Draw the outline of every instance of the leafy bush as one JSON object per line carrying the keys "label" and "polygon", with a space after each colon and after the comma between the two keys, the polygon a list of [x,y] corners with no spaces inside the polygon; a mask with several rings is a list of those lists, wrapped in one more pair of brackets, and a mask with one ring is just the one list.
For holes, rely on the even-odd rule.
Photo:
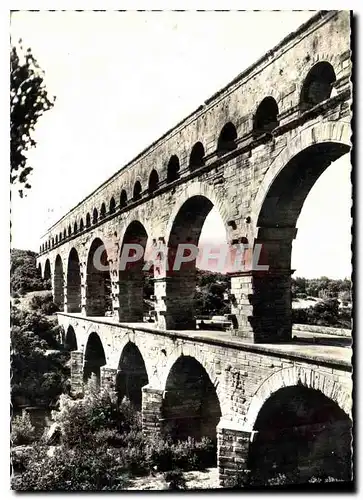
{"label": "leafy bush", "polygon": [[47,349],[56,349],[59,345],[60,328],[55,322],[36,312],[21,311],[13,306],[11,313],[11,320],[12,324],[11,335],[11,349],[12,389],[11,396],[14,409],[24,405],[50,405],[56,403],[60,394],[69,392],[69,380],[70,372],[68,364],[69,358],[69,353],[57,353],[47,354]]}
{"label": "leafy bush", "polygon": [[48,456],[46,448],[40,447],[35,447],[25,466],[25,470],[21,475],[13,477],[12,488],[18,491],[114,491],[123,490],[127,482],[127,475],[122,465],[117,450],[109,450],[104,446],[89,449],[87,453],[83,448],[68,449],[64,447],[56,448],[52,456]]}
{"label": "leafy bush", "polygon": [[38,310],[45,315],[49,315],[53,314],[59,310],[58,306],[53,302],[53,297],[51,292],[41,295],[35,295],[30,299],[29,305],[32,310]]}
{"label": "leafy bush", "polygon": [[11,279],[11,293],[14,298],[15,294],[22,295],[30,291],[44,290],[49,289],[49,283],[45,280],[42,279],[36,266],[36,253],[28,250],[11,249],[11,267],[10,271]]}
{"label": "leafy bush", "polygon": [[[83,399],[73,400],[68,396],[64,395],[60,396],[59,411],[53,413],[53,418],[60,426],[63,444],[70,447],[81,446],[86,443],[103,441],[113,446],[119,445],[128,444],[125,438],[125,433],[133,432],[134,435],[141,431],[141,418],[139,413],[135,411],[130,402],[126,400],[122,401],[121,404],[117,404],[117,396],[112,392],[105,389],[100,390],[90,381],[85,390],[85,394]],[[132,437],[128,437],[129,442]]]}
{"label": "leafy bush", "polygon": [[11,439],[13,446],[24,445],[34,443],[36,435],[34,426],[32,425],[30,417],[27,412],[23,412],[22,415],[16,416],[13,418],[11,426]]}

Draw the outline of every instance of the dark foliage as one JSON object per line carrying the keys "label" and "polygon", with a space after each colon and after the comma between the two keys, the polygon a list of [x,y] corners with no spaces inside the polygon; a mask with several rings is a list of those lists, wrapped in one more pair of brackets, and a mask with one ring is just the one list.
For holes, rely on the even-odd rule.
{"label": "dark foliage", "polygon": [[36,266],[36,253],[28,250],[11,249],[11,266],[10,270],[11,282],[11,293],[13,297],[32,291],[36,291],[47,290],[51,288],[51,283],[47,280],[42,279]]}
{"label": "dark foliage", "polygon": [[36,145],[33,135],[36,124],[41,116],[54,105],[54,101],[49,99],[44,83],[44,74],[40,68],[30,49],[24,50],[19,40],[19,47],[11,47],[10,58],[10,98],[11,140],[10,146],[11,158],[11,183],[19,183],[19,196],[23,196],[24,190],[31,187],[28,180],[29,175],[33,169],[28,162],[26,154],[28,150]]}
{"label": "dark foliage", "polygon": [[12,385],[11,398],[14,409],[27,405],[53,405],[57,400],[59,395],[69,390],[69,369],[67,365],[69,358],[69,353],[60,351],[46,352],[50,349],[59,349],[60,327],[42,315],[35,312],[21,311],[14,307],[11,311],[11,357]]}

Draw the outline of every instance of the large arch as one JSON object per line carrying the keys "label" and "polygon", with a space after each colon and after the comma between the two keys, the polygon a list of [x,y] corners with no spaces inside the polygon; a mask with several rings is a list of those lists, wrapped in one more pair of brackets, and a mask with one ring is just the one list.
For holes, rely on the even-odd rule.
{"label": "large arch", "polygon": [[[268,270],[261,272],[253,272],[251,285],[253,297],[246,308],[253,309],[248,320],[256,341],[287,341],[291,339],[291,261],[292,243],[297,233],[296,224],[305,200],[316,181],[332,162],[349,152],[349,142],[344,144],[344,137],[349,126],[326,123],[311,130],[306,130],[299,135],[274,162],[265,175],[253,204],[252,211],[255,227],[255,243],[262,245],[260,264],[268,265]],[[246,321],[240,316],[240,322]]]}
{"label": "large arch", "polygon": [[215,387],[204,368],[194,357],[182,355],[176,360],[168,374],[166,382],[162,410],[163,428],[164,432],[170,435],[174,440],[185,439],[189,436],[196,439],[200,439],[204,436],[210,438],[216,445],[216,427],[219,422],[221,415],[221,409]]}
{"label": "large arch", "polygon": [[129,341],[124,348],[120,357],[116,380],[116,388],[120,402],[125,396],[134,405],[137,410],[141,410],[142,400],[142,387],[148,384],[149,380],[144,361],[139,349],[133,342]]}
{"label": "large arch", "polygon": [[177,212],[171,220],[166,235],[169,260],[168,265],[166,286],[167,306],[167,310],[163,320],[166,320],[166,328],[183,329],[188,329],[195,328],[196,322],[194,312],[194,307],[196,287],[196,259],[177,265],[176,257],[177,253],[185,255],[190,255],[190,251],[186,246],[183,251],[181,245],[188,245],[198,246],[200,235],[206,218],[213,207],[213,203],[208,197],[198,194],[186,199]]}
{"label": "large arch", "polygon": [[69,254],[68,260],[67,273],[67,312],[81,312],[81,284],[80,263],[78,253],[76,249],[72,248]]}
{"label": "large arch", "polygon": [[73,326],[69,325],[65,336],[64,345],[65,350],[70,351],[74,351],[78,349],[78,347],[76,335]]}
{"label": "large arch", "polygon": [[266,484],[268,480],[281,474],[285,475],[288,483],[306,482],[313,476],[323,478],[329,477],[346,480],[351,479],[351,421],[349,417],[336,402],[328,397],[319,390],[300,383],[279,388],[266,399],[260,408],[253,424],[253,438],[250,445],[247,467],[252,473],[252,480],[257,483]]}
{"label": "large arch", "polygon": [[110,271],[106,247],[100,238],[96,238],[92,243],[88,255],[87,263],[86,290],[86,314],[90,316],[105,316],[107,312],[112,312],[111,282]]}
{"label": "large arch", "polygon": [[[143,270],[145,249],[147,245],[148,235],[144,226],[139,221],[133,220],[127,227],[124,233],[120,247],[119,270],[119,317],[120,321],[143,321],[144,301],[143,295],[145,274]],[[135,250],[132,245],[138,246],[141,249],[143,249],[143,253],[137,261],[133,262],[128,262],[127,257],[135,255]]]}
{"label": "large arch", "polygon": [[58,254],[55,261],[54,274],[54,302],[58,307],[61,312],[64,308],[64,282],[63,265],[62,260],[59,254]]}
{"label": "large arch", "polygon": [[87,341],[84,358],[84,363],[83,378],[85,383],[93,375],[96,379],[98,385],[100,385],[100,371],[101,367],[106,365],[107,361],[101,340],[98,334],[93,331],[89,336]]}

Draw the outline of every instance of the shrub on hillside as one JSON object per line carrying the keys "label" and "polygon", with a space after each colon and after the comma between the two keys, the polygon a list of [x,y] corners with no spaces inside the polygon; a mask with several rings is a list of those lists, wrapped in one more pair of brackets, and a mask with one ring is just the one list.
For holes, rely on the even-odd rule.
{"label": "shrub on hillside", "polygon": [[13,446],[24,445],[30,444],[34,442],[36,436],[34,427],[31,422],[30,416],[27,412],[23,412],[22,414],[13,418],[11,424],[11,441]]}
{"label": "shrub on hillside", "polygon": [[116,394],[105,389],[99,390],[91,379],[86,388],[84,398],[75,400],[65,395],[60,396],[59,411],[53,413],[53,418],[60,426],[62,439],[62,443],[70,447],[78,446],[82,446],[86,443],[98,441],[104,439],[111,445],[123,444],[124,440],[124,434],[132,431],[136,433],[141,430],[141,422],[139,413],[135,411],[130,402],[125,400],[118,404]]}
{"label": "shrub on hillside", "polygon": [[50,288],[50,284],[48,280],[43,280],[36,266],[36,259],[37,253],[27,250],[11,249],[11,267],[10,271],[11,279],[11,291],[12,295],[17,294],[23,295],[27,292],[32,291],[45,290]]}
{"label": "shrub on hillside", "polygon": [[25,465],[25,471],[12,479],[12,488],[18,491],[116,491],[124,489],[127,482],[127,475],[121,463],[117,451],[107,449],[104,445],[90,449],[87,454],[83,448],[68,449],[64,447],[55,448],[53,456],[48,456],[46,448],[40,447],[34,448]]}
{"label": "shrub on hillside", "polygon": [[53,314],[59,310],[58,306],[53,302],[53,297],[51,292],[45,294],[39,295],[35,295],[30,299],[29,305],[32,310],[40,311],[43,315],[49,315]]}

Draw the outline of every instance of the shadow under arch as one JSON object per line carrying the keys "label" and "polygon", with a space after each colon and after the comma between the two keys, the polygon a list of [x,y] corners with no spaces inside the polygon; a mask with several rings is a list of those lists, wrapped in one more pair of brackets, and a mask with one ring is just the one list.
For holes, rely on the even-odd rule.
{"label": "shadow under arch", "polygon": [[286,483],[306,482],[313,477],[324,478],[331,477],[335,479],[347,481],[351,479],[351,421],[347,414],[336,403],[318,390],[299,384],[280,388],[268,397],[260,409],[253,427],[253,438],[250,444],[247,467],[251,471],[253,483],[264,484],[282,474],[286,477]]}
{"label": "shadow under arch", "polygon": [[[145,275],[143,268],[145,263],[144,258],[148,240],[148,235],[144,225],[140,222],[134,219],[127,227],[123,235],[122,242],[120,246],[119,269],[119,318],[120,322],[131,321],[142,322],[144,313],[144,289]],[[136,261],[130,262],[129,259],[136,255],[138,251],[143,252]]]}
{"label": "shadow under arch", "polygon": [[54,302],[58,307],[60,311],[64,311],[64,282],[63,265],[62,260],[59,254],[58,254],[55,261],[54,272]]}
{"label": "shadow under arch", "polygon": [[215,445],[216,443],[216,427],[219,422],[222,412],[216,390],[205,369],[194,357],[181,355],[176,361],[171,368],[167,377],[163,402],[162,412],[163,424],[163,431],[169,435],[175,440],[191,437],[199,440],[203,437],[209,437]]}
{"label": "shadow under arch", "polygon": [[122,351],[119,362],[116,380],[116,388],[118,395],[118,400],[121,401],[125,396],[134,405],[137,410],[141,411],[142,401],[142,388],[149,383],[148,377],[144,360],[138,347],[133,342],[129,341]]}
{"label": "shadow under arch", "polygon": [[104,316],[112,311],[111,280],[109,262],[106,247],[100,238],[95,238],[90,247],[87,260],[87,271],[86,306],[86,314],[89,316]]}
{"label": "shadow under arch", "polygon": [[93,332],[89,335],[87,342],[85,350],[84,360],[83,377],[84,382],[86,382],[93,376],[95,377],[97,385],[100,386],[101,367],[106,365],[106,358],[101,339],[97,333]]}
{"label": "shadow under arch", "polygon": [[78,349],[78,347],[76,335],[74,329],[71,325],[69,325],[65,336],[64,345],[64,349],[68,351],[74,351]]}
{"label": "shadow under arch", "polygon": [[67,312],[81,312],[81,284],[80,263],[78,253],[76,249],[72,248],[69,254],[68,260],[67,273]]}

